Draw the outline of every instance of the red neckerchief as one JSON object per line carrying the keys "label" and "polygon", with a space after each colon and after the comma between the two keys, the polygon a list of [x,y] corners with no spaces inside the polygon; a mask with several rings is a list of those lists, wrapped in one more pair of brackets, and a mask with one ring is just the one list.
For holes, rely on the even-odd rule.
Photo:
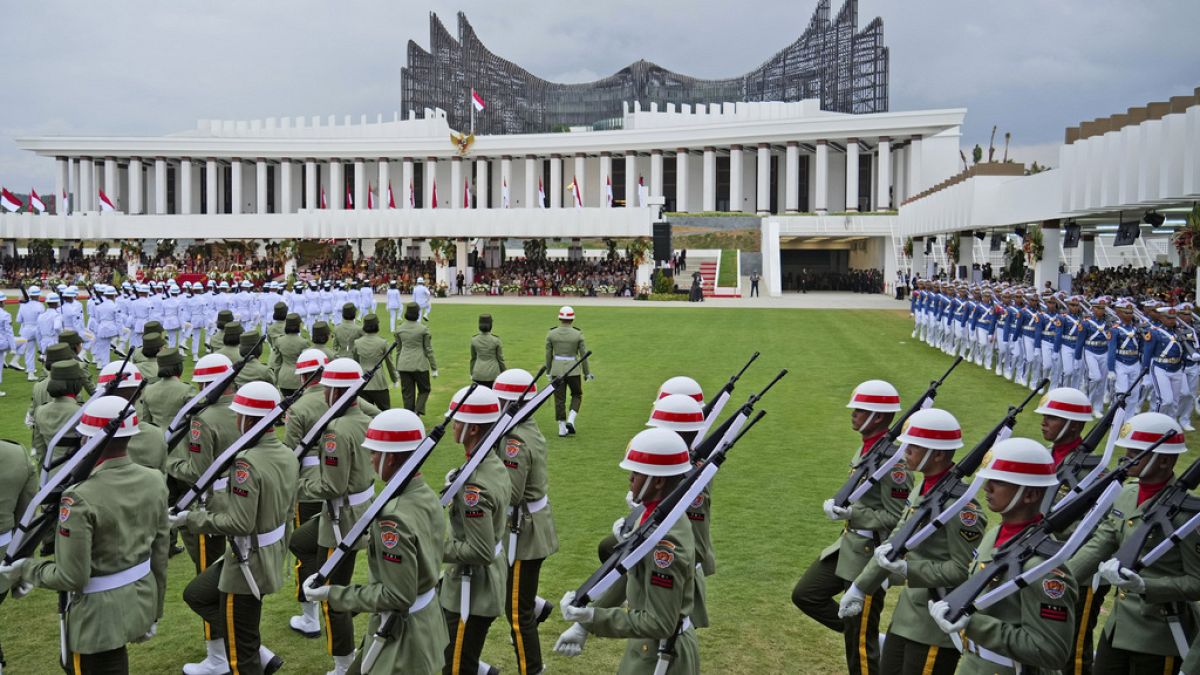
{"label": "red neckerchief", "polygon": [[643,503],[644,511],[639,521],[639,525],[641,525],[655,509],[661,500],[651,500]]}
{"label": "red neckerchief", "polygon": [[921,490],[921,496],[924,496],[933,486],[937,484],[940,480],[949,471],[949,467],[947,469],[937,474],[926,474],[923,479]]}
{"label": "red neckerchief", "polygon": [[1162,491],[1170,481],[1170,479],[1159,483],[1151,484],[1143,482],[1139,482],[1138,497],[1137,503],[1139,507],[1146,501],[1152,498]]}
{"label": "red neckerchief", "polygon": [[865,455],[878,440],[883,437],[887,430],[883,430],[869,437],[864,437],[862,448],[859,455]]}
{"label": "red neckerchief", "polygon": [[1041,521],[1043,516],[1039,513],[1034,519],[1018,523],[1002,523],[993,548],[999,548],[1009,540],[1021,532],[1026,527],[1031,524]]}
{"label": "red neckerchief", "polygon": [[1054,463],[1056,467],[1061,464],[1064,459],[1072,452],[1081,445],[1083,441],[1082,437],[1078,437],[1073,440],[1063,443],[1055,444],[1052,448],[1052,455]]}

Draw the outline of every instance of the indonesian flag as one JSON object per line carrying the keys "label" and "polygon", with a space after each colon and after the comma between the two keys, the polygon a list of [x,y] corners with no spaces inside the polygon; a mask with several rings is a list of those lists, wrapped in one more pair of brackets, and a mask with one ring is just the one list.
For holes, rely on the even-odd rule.
{"label": "indonesian flag", "polygon": [[373,188],[369,185],[367,197],[367,209],[372,210],[375,208],[374,204],[373,193]]}
{"label": "indonesian flag", "polygon": [[486,108],[486,104],[480,95],[473,88],[471,91],[472,100],[472,104],[476,112],[482,112]]}
{"label": "indonesian flag", "polygon": [[648,199],[648,190],[645,185],[643,176],[639,176],[638,187],[638,194],[639,206],[646,206]]}
{"label": "indonesian flag", "polygon": [[388,209],[395,209],[396,207],[391,183],[389,180],[388,191]]}
{"label": "indonesian flag", "polygon": [[539,178],[538,191],[538,208],[545,208],[545,194],[543,184],[541,178]]}
{"label": "indonesian flag", "polygon": [[101,212],[115,212],[115,207],[103,190],[98,190],[99,204]]}
{"label": "indonesian flag", "polygon": [[463,208],[470,208],[470,194],[469,181],[466,179],[464,179],[464,187]]}
{"label": "indonesian flag", "polygon": [[582,201],[582,193],[577,181],[577,177],[573,176],[572,183],[569,188],[573,194],[575,208],[579,209],[583,208]]}
{"label": "indonesian flag", "polygon": [[410,208],[415,208],[415,189],[414,182],[410,180],[409,201]]}
{"label": "indonesian flag", "polygon": [[607,176],[606,195],[606,203],[610,208],[613,204],[614,200],[612,183],[611,176]]}
{"label": "indonesian flag", "polygon": [[70,212],[69,194],[64,189],[62,196],[60,204],[57,208],[58,213],[63,214],[69,214]]}
{"label": "indonesian flag", "polygon": [[320,193],[320,204],[319,208],[324,209],[328,208],[326,196],[325,192],[322,186]]}
{"label": "indonesian flag", "polygon": [[17,212],[23,207],[23,203],[14,195],[6,189],[0,187],[0,204],[7,212]]}
{"label": "indonesian flag", "polygon": [[347,184],[346,188],[345,201],[345,209],[352,209],[354,205],[353,199],[350,187]]}
{"label": "indonesian flag", "polygon": [[29,205],[36,213],[40,214],[46,212],[46,207],[44,202],[38,195],[35,190],[31,188],[29,200]]}
{"label": "indonesian flag", "polygon": [[510,194],[508,185],[506,180],[502,180],[502,208],[510,208]]}
{"label": "indonesian flag", "polygon": [[436,209],[438,205],[437,194],[436,178],[434,178],[432,182],[431,208]]}

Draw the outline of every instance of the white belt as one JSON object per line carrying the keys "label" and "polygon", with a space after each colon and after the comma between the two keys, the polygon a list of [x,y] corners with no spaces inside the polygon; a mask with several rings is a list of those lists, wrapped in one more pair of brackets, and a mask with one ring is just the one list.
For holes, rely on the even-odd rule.
{"label": "white belt", "polygon": [[864,530],[852,529],[848,528],[847,531],[868,539],[875,539],[875,533],[871,530]]}
{"label": "white belt", "polygon": [[123,587],[136,582],[150,574],[151,570],[150,559],[128,569],[113,574],[91,577],[87,582],[82,590],[82,594],[91,594],[103,592]]}
{"label": "white belt", "polygon": [[969,650],[977,656],[985,660],[998,665],[1015,669],[1016,665],[1012,659],[985,648],[970,640],[969,645]]}
{"label": "white belt", "polygon": [[268,532],[255,535],[256,541],[259,548],[264,548],[280,541],[285,534],[287,522]]}
{"label": "white belt", "polygon": [[331,508],[340,509],[346,506],[357,506],[372,500],[374,497],[374,485],[358,493],[336,498],[330,501]]}
{"label": "white belt", "polygon": [[301,464],[302,467],[308,467],[317,466],[320,464],[319,457],[309,453],[302,459]]}
{"label": "white belt", "polygon": [[495,546],[494,553],[494,557],[498,557],[502,554],[504,550],[503,542],[502,540],[497,542]]}
{"label": "white belt", "polygon": [[690,616],[684,618],[677,633],[678,634],[682,634],[693,627],[693,624]]}
{"label": "white belt", "polygon": [[540,511],[548,506],[548,496],[544,496],[541,498],[530,502],[526,502],[525,506],[529,514],[532,514]]}
{"label": "white belt", "polygon": [[436,586],[418,596],[408,610],[408,614],[414,614],[428,606],[437,595],[437,588]]}
{"label": "white belt", "polygon": [[568,355],[555,355],[552,360],[561,361],[575,361],[577,357]]}
{"label": "white belt", "polygon": [[0,533],[0,547],[4,547],[10,544],[12,540],[13,536],[13,531],[11,530],[6,532]]}

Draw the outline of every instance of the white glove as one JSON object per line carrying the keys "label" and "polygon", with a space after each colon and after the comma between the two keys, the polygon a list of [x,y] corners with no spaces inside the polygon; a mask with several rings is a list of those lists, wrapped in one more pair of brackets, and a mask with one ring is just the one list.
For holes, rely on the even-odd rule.
{"label": "white glove", "polygon": [[33,582],[27,581],[23,581],[11,589],[10,588],[10,593],[14,599],[19,599],[29,594],[34,588]]}
{"label": "white glove", "polygon": [[393,383],[392,388],[397,389],[401,388],[400,387],[400,381],[398,380]]}
{"label": "white glove", "polygon": [[33,428],[35,424],[33,418],[31,414],[27,412],[24,421],[25,425],[30,428]]}
{"label": "white glove", "polygon": [[560,655],[570,657],[577,656],[581,654],[588,635],[587,631],[580,624],[576,623],[561,634],[554,647],[554,651]]}
{"label": "white glove", "polygon": [[864,604],[865,595],[857,586],[852,584],[850,588],[844,593],[839,603],[838,614],[839,618],[845,618],[857,616],[862,612]]}
{"label": "white glove", "polygon": [[623,532],[623,527],[626,519],[622,517],[615,520],[612,527],[612,533],[618,542],[623,542],[626,536]]}
{"label": "white glove", "polygon": [[188,517],[191,511],[185,510],[173,514],[168,512],[168,519],[171,528],[186,528]]}
{"label": "white glove", "polygon": [[155,621],[144,635],[134,639],[133,643],[144,643],[155,637],[157,633],[157,621]]}
{"label": "white glove", "polygon": [[0,564],[0,575],[17,575],[26,564],[28,562],[28,558],[20,558],[7,565]]}
{"label": "white glove", "polygon": [[1107,379],[1110,381],[1115,382],[1116,378],[1116,373],[1112,371],[1109,371],[1107,375]]}
{"label": "white glove", "polygon": [[568,591],[564,595],[560,602],[560,609],[564,620],[575,622],[590,622],[594,617],[594,608],[588,607],[579,608],[571,604],[576,596],[575,591]]}
{"label": "white glove", "polygon": [[833,521],[845,520],[849,520],[850,516],[850,509],[836,506],[833,499],[827,499],[823,504],[823,509],[828,518]]}
{"label": "white glove", "polygon": [[302,586],[302,590],[307,600],[311,602],[323,602],[327,600],[331,593],[332,587],[327,585],[313,586],[317,575],[315,573],[307,578]]}
{"label": "white glove", "polygon": [[1116,558],[1112,558],[1099,565],[1097,573],[1111,585],[1121,590],[1137,594],[1143,593],[1146,589],[1145,581],[1141,576],[1129,569],[1120,566],[1120,562]]}
{"label": "white glove", "polygon": [[907,562],[903,559],[899,559],[895,561],[889,561],[886,556],[893,550],[893,546],[889,543],[885,543],[875,549],[874,558],[879,567],[892,574],[907,577]]}
{"label": "white glove", "polygon": [[437,370],[435,369],[431,371],[431,376],[434,378],[438,378],[439,375]]}
{"label": "white glove", "polygon": [[444,487],[449,487],[453,482],[457,476],[459,471],[459,467],[454,467],[449,470],[446,474],[444,480]]}
{"label": "white glove", "polygon": [[627,491],[625,498],[626,503],[630,510],[632,510],[640,506],[638,502],[634,500],[634,497],[632,491]]}
{"label": "white glove", "polygon": [[590,373],[589,373],[583,378],[587,381],[595,380],[596,376],[594,374]]}
{"label": "white glove", "polygon": [[944,600],[935,602],[930,601],[928,605],[930,614],[940,630],[949,635],[959,633],[967,627],[970,619],[970,615],[965,614],[957,620],[953,622],[948,621],[947,616],[949,609],[949,604]]}

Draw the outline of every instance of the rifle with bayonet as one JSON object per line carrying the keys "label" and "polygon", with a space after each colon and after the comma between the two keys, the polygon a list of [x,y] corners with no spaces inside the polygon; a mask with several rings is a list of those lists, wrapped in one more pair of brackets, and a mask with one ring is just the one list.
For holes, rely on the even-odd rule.
{"label": "rifle with bayonet", "polygon": [[886,557],[890,561],[898,560],[921,543],[957,515],[978,492],[984,479],[977,477],[968,485],[962,481],[975,473],[992,447],[998,442],[1010,436],[1019,415],[1029,403],[1050,380],[1043,380],[1019,405],[1009,407],[1005,416],[968,454],[955,464],[925,493],[920,506],[897,530],[887,542],[893,547]]}
{"label": "rifle with bayonet", "polygon": [[712,424],[719,416],[734,390],[735,384],[761,354],[756,350],[746,364],[736,373],[727,382],[719,391],[716,396],[710,398],[703,407],[704,423],[697,433],[696,438],[704,438]]}
{"label": "rifle with bayonet", "polygon": [[218,401],[223,393],[234,381],[247,364],[255,358],[254,354],[266,339],[265,332],[255,344],[232,368],[223,378],[210,382],[198,393],[191,398],[177,413],[164,432],[167,442],[168,451],[173,450],[185,436],[188,429],[186,421],[189,417],[193,417]]}
{"label": "rifle with bayonet", "polygon": [[944,374],[938,379],[933,381],[927,389],[902,416],[895,420],[891,428],[861,457],[852,470],[850,476],[833,497],[834,505],[845,508],[856,501],[887,472],[895,465],[902,452],[902,447],[890,455],[886,453],[901,433],[904,425],[912,414],[932,404],[939,388],[945,380],[964,359],[959,355]]}
{"label": "rifle with bayonet", "polygon": [[24,280],[21,280],[18,285],[22,297],[21,304],[28,303],[31,299],[27,291]]}

